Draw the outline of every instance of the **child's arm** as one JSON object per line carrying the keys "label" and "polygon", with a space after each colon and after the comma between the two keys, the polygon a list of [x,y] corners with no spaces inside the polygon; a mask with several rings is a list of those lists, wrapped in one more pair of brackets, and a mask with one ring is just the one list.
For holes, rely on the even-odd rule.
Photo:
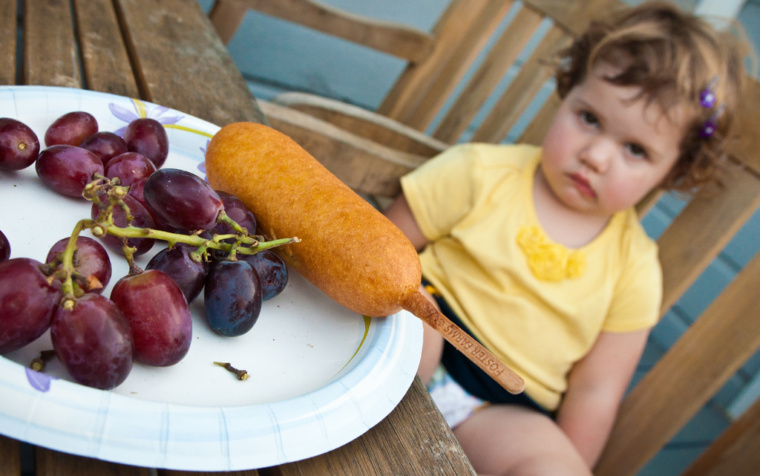
{"label": "child's arm", "polygon": [[391,220],[407,237],[418,251],[422,249],[428,243],[428,239],[424,236],[417,223],[412,213],[408,203],[403,193],[401,193],[384,212],[385,216]]}
{"label": "child's arm", "polygon": [[557,422],[592,469],[601,454],[614,422],[620,402],[625,392],[646,344],[649,328],[643,330],[625,333],[602,332],[587,356],[575,364],[569,376],[568,387],[558,413]]}

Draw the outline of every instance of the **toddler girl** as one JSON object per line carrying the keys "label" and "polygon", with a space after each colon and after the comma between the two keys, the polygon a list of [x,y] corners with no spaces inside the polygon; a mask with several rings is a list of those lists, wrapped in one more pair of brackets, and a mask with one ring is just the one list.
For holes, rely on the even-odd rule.
{"label": "toddler girl", "polygon": [[423,289],[442,311],[526,379],[526,392],[519,396],[510,395],[426,326],[419,375],[427,385],[477,472],[491,474],[589,474],[607,439],[620,402],[660,312],[662,282],[656,244],[641,227],[634,206],[655,188],[691,192],[717,178],[745,77],[743,50],[728,34],[715,31],[705,22],[664,3],[648,3],[594,24],[559,56],[556,79],[562,103],[541,147],[522,145],[467,144],[454,146],[402,179],[402,193],[385,213],[421,251]]}

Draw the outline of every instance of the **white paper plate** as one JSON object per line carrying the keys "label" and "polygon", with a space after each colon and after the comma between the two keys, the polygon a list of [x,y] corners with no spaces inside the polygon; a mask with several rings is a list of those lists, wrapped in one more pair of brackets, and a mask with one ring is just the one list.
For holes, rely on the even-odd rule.
{"label": "white paper plate", "polygon": [[[360,436],[390,413],[408,390],[420,359],[422,328],[418,320],[406,312],[381,319],[364,318],[338,305],[293,271],[284,293],[264,303],[259,321],[247,335],[233,338],[220,337],[210,331],[204,320],[202,296],[191,305],[194,320],[193,341],[189,354],[177,366],[154,368],[136,364],[125,383],[108,392],[74,384],[57,361],[50,363],[44,375],[27,369],[29,362],[42,350],[53,348],[47,334],[28,346],[0,358],[0,435],[65,452],[139,466],[189,470],[235,470],[265,467],[303,459],[332,450]],[[80,110],[94,114],[102,131],[118,131],[135,117],[154,117],[167,127],[171,152],[164,167],[180,168],[203,175],[204,147],[219,127],[177,111],[123,97],[75,89],[43,87],[0,87],[0,116],[19,119],[34,130],[42,142],[48,124],[64,113]],[[70,235],[77,220],[89,217],[90,202],[58,196],[42,184],[33,166],[18,172],[0,172],[0,228],[11,242],[11,257],[29,257],[43,262],[52,243]],[[113,277],[103,294],[108,296],[115,281],[128,273],[125,259],[112,252]],[[212,362],[225,361],[250,373],[248,381],[241,381]],[[143,267],[162,245],[136,260]]]}

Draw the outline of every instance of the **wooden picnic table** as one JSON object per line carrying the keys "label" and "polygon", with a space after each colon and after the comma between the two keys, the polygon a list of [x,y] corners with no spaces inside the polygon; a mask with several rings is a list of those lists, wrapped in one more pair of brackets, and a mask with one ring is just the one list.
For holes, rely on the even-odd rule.
{"label": "wooden picnic table", "polygon": [[[21,2],[23,13],[17,10],[18,0],[0,0],[0,85],[36,85],[80,88],[142,99],[187,113],[220,126],[237,121],[267,122],[243,78],[196,0],[33,0]],[[361,475],[474,474],[472,467],[419,379],[415,379],[403,400],[386,418],[359,438],[326,454],[272,468],[261,468],[228,473],[242,476],[265,475]],[[34,475],[160,475],[220,474],[137,467],[68,454],[14,440],[5,436],[0,427],[0,476],[17,476],[21,474],[22,453],[34,452]]]}

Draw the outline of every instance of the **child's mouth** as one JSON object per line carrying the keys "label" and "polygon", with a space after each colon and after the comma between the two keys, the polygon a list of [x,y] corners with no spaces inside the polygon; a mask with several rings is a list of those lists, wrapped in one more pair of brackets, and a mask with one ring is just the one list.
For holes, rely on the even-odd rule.
{"label": "child's mouth", "polygon": [[583,176],[579,174],[569,174],[569,178],[573,183],[578,191],[584,196],[591,198],[596,198],[596,193],[592,187],[587,179]]}

